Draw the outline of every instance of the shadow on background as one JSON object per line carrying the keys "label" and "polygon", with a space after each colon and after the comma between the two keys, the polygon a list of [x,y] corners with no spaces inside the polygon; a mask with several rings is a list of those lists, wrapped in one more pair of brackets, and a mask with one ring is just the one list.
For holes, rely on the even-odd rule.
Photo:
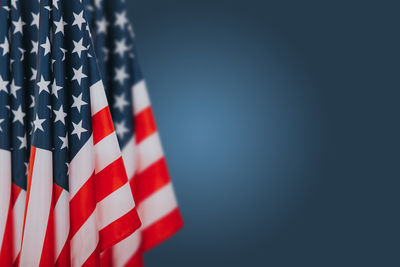
{"label": "shadow on background", "polygon": [[[184,230],[146,255],[147,266],[400,266],[399,245],[398,187],[386,188],[387,184],[378,181],[384,177],[398,178],[388,166],[399,164],[399,154],[387,138],[398,135],[398,125],[395,129],[387,128],[388,117],[379,116],[377,110],[390,113],[400,115],[398,98],[393,98],[389,104],[384,104],[379,88],[394,92],[399,90],[388,77],[400,74],[398,61],[390,51],[399,51],[398,8],[364,2],[336,1],[326,5],[318,1],[223,1],[209,0],[141,1],[127,1],[136,33],[139,59],[148,84],[156,118],[185,223]],[[382,132],[387,137],[375,142]]]}

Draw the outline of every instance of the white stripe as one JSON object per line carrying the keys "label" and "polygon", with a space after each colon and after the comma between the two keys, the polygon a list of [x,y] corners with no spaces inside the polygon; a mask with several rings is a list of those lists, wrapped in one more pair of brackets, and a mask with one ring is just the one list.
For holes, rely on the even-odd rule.
{"label": "white stripe", "polygon": [[98,226],[100,230],[121,217],[130,211],[135,207],[130,186],[128,182],[125,185],[116,190],[101,201],[97,205],[97,212]]}
{"label": "white stripe", "polygon": [[0,250],[2,246],[5,230],[6,224],[8,217],[10,207],[11,195],[11,155],[10,151],[0,149]]}
{"label": "white stripe", "polygon": [[104,108],[108,105],[102,80],[100,80],[94,84],[90,87],[91,110],[91,112],[92,116]]}
{"label": "white stripe", "polygon": [[38,266],[40,262],[44,242],[46,234],[47,226],[50,210],[52,198],[53,184],[52,152],[42,149],[36,148],[35,157],[33,168],[31,183],[29,200],[28,200],[24,234],[20,258],[20,266]]}
{"label": "white stripe", "polygon": [[136,162],[135,157],[136,159],[135,152],[135,137],[133,136],[124,147],[122,150],[122,155],[126,171],[128,179],[130,179],[134,176],[135,172]]}
{"label": "white stripe", "polygon": [[93,252],[96,248],[98,243],[98,232],[96,226],[96,212],[93,212],[91,216],[84,223],[79,230],[73,237],[70,242],[71,246],[71,262],[72,266],[81,266],[88,258]]}
{"label": "white stripe", "polygon": [[21,249],[22,233],[25,208],[26,200],[26,192],[25,190],[21,190],[17,199],[14,205],[12,213],[13,213],[13,261],[14,263]]}
{"label": "white stripe", "polygon": [[144,80],[142,80],[134,85],[132,89],[133,110],[133,111],[135,115],[137,114],[146,108],[150,106],[150,101],[146,87],[146,84]]}
{"label": "white stripe", "polygon": [[69,166],[69,183],[70,199],[72,199],[79,190],[90,177],[93,173],[94,169],[94,159],[93,155],[94,151],[93,146],[93,138],[92,135],[89,139],[82,147],[72,160]]}
{"label": "white stripe", "polygon": [[138,171],[139,173],[146,169],[147,168],[152,164],[164,156],[158,133],[159,132],[156,132],[145,139],[137,145],[137,165]]}
{"label": "white stripe", "polygon": [[142,227],[143,229],[149,226],[171,212],[177,207],[177,203],[175,197],[172,185],[173,184],[169,183],[138,204],[138,210],[139,216],[142,222]]}
{"label": "white stripe", "polygon": [[112,133],[105,137],[95,145],[95,169],[96,173],[100,172],[103,169],[120,157],[121,157],[121,152],[119,146],[118,140],[115,132]]}
{"label": "white stripe", "polygon": [[114,267],[123,267],[132,258],[134,254],[136,254],[139,248],[141,240],[141,234],[140,230],[138,230],[112,247],[112,255],[113,257],[112,262]]}
{"label": "white stripe", "polygon": [[55,234],[55,259],[56,261],[61,252],[68,238],[70,226],[69,221],[69,201],[68,192],[63,189],[60,196],[54,209]]}

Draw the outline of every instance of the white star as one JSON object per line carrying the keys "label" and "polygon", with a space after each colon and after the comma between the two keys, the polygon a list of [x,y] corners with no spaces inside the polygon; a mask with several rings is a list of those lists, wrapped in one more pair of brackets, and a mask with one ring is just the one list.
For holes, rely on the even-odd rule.
{"label": "white star", "polygon": [[70,173],[69,170],[69,163],[67,162],[65,162],[67,170],[67,173],[68,177]]}
{"label": "white star", "polygon": [[54,23],[56,27],[55,34],[57,34],[58,32],[62,32],[60,33],[64,34],[64,26],[68,24],[62,20],[64,19],[61,17],[59,21],[57,22],[58,21],[54,21]]}
{"label": "white star", "polygon": [[121,28],[121,30],[124,30],[124,28],[126,24],[127,22],[128,24],[128,21],[126,15],[126,11],[124,11],[120,13],[116,13],[116,20],[115,24]]}
{"label": "white star", "polygon": [[135,36],[132,25],[130,24],[128,24],[128,30],[132,39],[136,37]]}
{"label": "white star", "polygon": [[9,43],[6,37],[4,41],[1,45],[0,43],[0,46],[3,50],[3,54],[2,54],[3,56],[7,54],[9,51]]}
{"label": "white star", "polygon": [[101,6],[101,4],[102,0],[95,0],[94,2],[96,3],[94,3],[96,8],[100,8]]}
{"label": "white star", "polygon": [[4,81],[1,75],[0,76],[0,91],[4,91],[3,90],[7,93],[8,93],[8,91],[7,87],[9,82],[5,80]]}
{"label": "white star", "polygon": [[73,80],[77,80],[77,81],[80,86],[82,79],[87,77],[87,75],[85,75],[82,71],[83,66],[82,66],[78,69],[73,68],[74,75],[72,79]]}
{"label": "white star", "polygon": [[18,91],[21,87],[16,85],[15,82],[15,80],[13,79],[10,87],[11,91],[10,89],[12,95],[16,98],[17,98],[16,91],[17,93],[17,89]]}
{"label": "white star", "polygon": [[77,53],[79,58],[81,57],[81,52],[86,50],[86,47],[82,45],[83,39],[84,38],[80,38],[82,39],[77,42],[76,43],[73,39],[74,47],[74,48],[72,52],[73,53]]}
{"label": "white star", "polygon": [[26,134],[25,132],[24,136],[17,136],[17,137],[21,143],[19,149],[25,148],[27,147]]}
{"label": "white star", "polygon": [[26,50],[22,48],[17,48],[20,50],[21,54],[21,59],[19,60],[23,61],[24,57],[24,54]]}
{"label": "white star", "polygon": [[114,107],[119,109],[121,113],[122,112],[123,112],[124,107],[130,104],[126,101],[125,94],[123,93],[119,96],[115,95],[114,100],[115,100],[114,103]]}
{"label": "white star", "polygon": [[68,134],[66,134],[65,137],[59,136],[60,140],[61,138],[62,144],[60,149],[67,148],[68,148]]}
{"label": "white star", "polygon": [[77,25],[80,31],[82,26],[82,25],[85,21],[83,17],[83,9],[80,14],[73,13],[74,17],[74,21],[72,25],[72,26]]}
{"label": "white star", "polygon": [[38,130],[38,129],[42,131],[44,131],[42,124],[45,120],[46,119],[39,119],[38,115],[36,113],[36,118],[33,122],[34,127],[34,131]]}
{"label": "white star", "polygon": [[90,38],[92,38],[90,29],[88,24],[86,24],[86,30],[89,35]]}
{"label": "white star", "polygon": [[126,39],[124,38],[120,41],[116,41],[116,47],[114,52],[118,54],[123,58],[125,52],[129,51],[130,47],[126,45]]}
{"label": "white star", "polygon": [[63,48],[60,47],[61,52],[62,50],[63,56],[62,61],[66,60],[65,59],[65,54],[67,50]]}
{"label": "white star", "polygon": [[124,134],[128,132],[129,132],[128,127],[127,129],[123,120],[121,123],[117,123],[117,121],[115,124],[116,130],[115,130],[117,134],[120,138],[123,138]]}
{"label": "white star", "polygon": [[45,92],[50,93],[49,89],[48,88],[49,83],[50,85],[50,81],[45,81],[44,77],[43,76],[42,74],[40,82],[37,83],[37,84],[39,87],[39,94],[43,91],[47,91]]}
{"label": "white star", "polygon": [[4,120],[5,119],[0,119],[0,131],[3,131],[1,125],[1,124]]}
{"label": "white star", "polygon": [[104,61],[107,61],[108,59],[109,53],[109,49],[108,49],[105,47],[102,48],[104,55]]}
{"label": "white star", "polygon": [[17,0],[11,0],[11,3],[15,10],[16,8],[17,10]]}
{"label": "white star", "polygon": [[31,43],[32,41],[32,48],[30,52],[31,53],[37,53],[38,49],[38,46],[39,42],[36,42],[32,40]]}
{"label": "white star", "polygon": [[32,75],[30,79],[31,80],[35,80],[37,75],[37,70],[31,67]]}
{"label": "white star", "polygon": [[53,6],[57,9],[59,9],[58,4],[58,0],[54,0],[53,2]]}
{"label": "white star", "polygon": [[81,133],[86,132],[87,132],[87,129],[83,128],[82,125],[82,121],[81,121],[77,124],[76,125],[73,121],[72,123],[74,128],[71,134],[72,136],[72,134],[76,134],[79,140],[81,136]]}
{"label": "white star", "polygon": [[88,44],[88,46],[86,48],[88,58],[91,58],[93,56],[89,53],[90,49],[90,44]]}
{"label": "white star", "polygon": [[36,13],[32,12],[31,11],[32,17],[33,18],[31,24],[29,25],[33,26],[36,26],[37,29],[39,29],[39,13],[35,14]]}
{"label": "white star", "polygon": [[13,34],[15,34],[19,32],[22,34],[23,34],[23,28],[22,28],[25,24],[22,20],[20,16],[19,20],[15,21],[12,21],[13,24],[15,28]]}
{"label": "white star", "polygon": [[122,85],[124,84],[124,80],[127,78],[129,78],[129,76],[125,70],[125,66],[120,67],[122,68],[116,68],[115,70],[116,74],[114,78],[114,80],[117,80]]}
{"label": "white star", "polygon": [[82,93],[77,97],[76,97],[72,95],[74,103],[72,104],[71,108],[74,107],[76,107],[78,110],[79,113],[81,109],[81,106],[88,104],[82,100]]}
{"label": "white star", "polygon": [[50,54],[50,50],[51,46],[48,36],[46,39],[46,42],[45,43],[40,45],[45,51],[44,52],[44,56],[46,56],[49,52]]}
{"label": "white star", "polygon": [[92,12],[94,10],[92,5],[87,5],[86,8],[89,12]]}
{"label": "white star", "polygon": [[107,32],[107,27],[109,23],[108,22],[104,16],[101,20],[97,21],[96,20],[97,28],[97,34],[105,33],[104,34]]}
{"label": "white star", "polygon": [[58,91],[62,89],[64,87],[60,86],[57,85],[55,79],[54,82],[52,84],[52,94],[56,96],[57,100],[58,98]]}
{"label": "white star", "polygon": [[24,120],[25,114],[22,110],[21,105],[16,110],[12,110],[13,116],[14,114],[13,122],[19,121],[23,126],[24,124]]}
{"label": "white star", "polygon": [[25,162],[24,163],[26,170],[25,175],[28,176],[28,164],[29,163]]}
{"label": "white star", "polygon": [[34,108],[35,104],[35,99],[34,95],[30,95],[31,97],[31,101],[32,101],[29,107],[30,108]]}
{"label": "white star", "polygon": [[56,117],[54,121],[55,124],[58,120],[59,121],[63,124],[65,125],[65,118],[67,115],[63,110],[63,106],[60,106],[59,110],[58,111],[54,109],[53,112],[55,113]]}

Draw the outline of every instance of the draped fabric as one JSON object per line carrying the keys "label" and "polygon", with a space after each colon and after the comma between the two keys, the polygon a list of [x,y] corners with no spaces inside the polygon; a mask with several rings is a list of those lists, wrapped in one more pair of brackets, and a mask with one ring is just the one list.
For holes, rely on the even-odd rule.
{"label": "draped fabric", "polygon": [[0,266],[87,266],[143,266],[143,253],[171,236],[184,225],[178,208],[151,107],[147,89],[138,65],[132,28],[127,18],[127,10],[123,0],[39,0],[0,0]]}

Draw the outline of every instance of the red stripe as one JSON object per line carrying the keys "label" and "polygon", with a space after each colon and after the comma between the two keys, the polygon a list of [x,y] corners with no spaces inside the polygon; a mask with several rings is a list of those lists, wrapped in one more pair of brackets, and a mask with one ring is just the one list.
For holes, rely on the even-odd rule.
{"label": "red stripe", "polygon": [[[54,261],[55,263],[54,256],[54,216],[53,218],[54,210],[54,202],[52,198],[47,226],[44,243],[43,244],[42,252],[39,266],[42,267],[50,266],[54,266]],[[54,193],[53,196],[54,198]]]}
{"label": "red stripe", "polygon": [[[56,259],[55,266],[70,266],[70,246],[69,242],[70,238],[68,236],[63,248],[60,253]],[[59,199],[63,191],[63,188],[62,188],[56,184],[54,184],[54,195],[54,202],[57,205]],[[56,225],[55,225],[55,227],[60,227]]]}
{"label": "red stripe", "polygon": [[[15,204],[20,194],[21,194],[22,188],[14,184],[12,184],[12,206],[13,208]],[[20,253],[19,252],[15,260],[14,265],[15,266],[19,266],[19,257]],[[28,176],[29,174],[29,166],[28,168]],[[27,203],[26,200],[25,198],[25,203]],[[10,255],[12,255],[11,253]],[[14,243],[14,240],[13,241]]]}
{"label": "red stripe", "polygon": [[56,267],[71,266],[70,255],[70,239],[69,236],[63,248],[56,261],[55,265]]}
{"label": "red stripe", "polygon": [[[27,208],[28,206],[31,188],[32,176],[33,168],[35,160],[36,148],[33,146],[31,146],[30,159],[29,158],[28,171],[28,172],[27,191],[25,209],[24,214],[24,218],[22,236],[22,240],[21,244],[23,242],[23,238],[24,234],[26,219]],[[19,261],[19,256],[18,258],[18,263]]]}
{"label": "red stripe", "polygon": [[95,175],[96,187],[96,199],[98,203],[100,201],[128,182],[128,178],[127,177],[123,160],[121,155],[121,157],[117,159]]}
{"label": "red stripe", "polygon": [[60,196],[63,190],[63,188],[62,188],[56,184],[53,184],[53,197],[54,203],[57,203]]}
{"label": "red stripe", "polygon": [[99,247],[97,246],[96,248],[88,258],[82,266],[83,267],[95,267],[100,266],[100,258]]}
{"label": "red stripe", "polygon": [[142,231],[142,250],[147,251],[169,238],[181,228],[183,227],[183,221],[180,212],[178,208],[176,208],[168,214]]}
{"label": "red stripe", "polygon": [[135,201],[137,204],[170,182],[170,179],[165,158],[163,157],[154,163],[142,172],[136,175],[131,181],[131,185],[134,196]]}
{"label": "red stripe", "polygon": [[143,257],[143,252],[140,250],[136,252],[124,266],[125,267],[142,267],[144,266]]}
{"label": "red stripe", "polygon": [[104,267],[112,267],[113,265],[112,257],[113,253],[112,248],[108,248],[110,249],[106,249],[103,253],[102,251],[101,258],[101,266]]}
{"label": "red stripe", "polygon": [[156,125],[152,111],[152,108],[149,106],[137,114],[135,115],[134,119],[135,129],[136,143],[139,143],[149,136],[157,131]]}
{"label": "red stripe", "polygon": [[12,207],[12,203],[10,201],[9,206],[8,214],[7,218],[4,235],[3,236],[3,242],[0,247],[0,266],[12,266],[12,259],[11,255],[13,255],[13,249],[12,236],[13,238],[12,231],[12,215],[11,211]]}
{"label": "red stripe", "polygon": [[95,209],[96,205],[95,198],[94,185],[95,187],[94,180],[94,172],[92,175],[86,182],[79,190],[74,197],[70,201],[70,236],[73,237],[79,229],[91,215]]}
{"label": "red stripe", "polygon": [[106,107],[99,111],[94,115],[93,114],[92,119],[93,139],[95,145],[105,137],[114,132],[114,128],[108,105]]}
{"label": "red stripe", "polygon": [[20,193],[22,189],[18,186],[14,184],[12,184],[12,205],[13,207],[15,203],[18,198]]}
{"label": "red stripe", "polygon": [[100,241],[99,241],[101,252],[108,248],[112,246],[130,235],[141,226],[141,223],[135,207],[133,209],[121,217],[105,227],[99,232]]}

